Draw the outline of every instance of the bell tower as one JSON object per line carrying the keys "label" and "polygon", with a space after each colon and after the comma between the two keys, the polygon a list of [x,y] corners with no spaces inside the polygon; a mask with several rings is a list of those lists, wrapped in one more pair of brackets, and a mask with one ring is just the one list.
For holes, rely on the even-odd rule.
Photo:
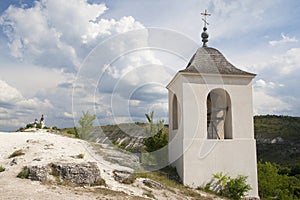
{"label": "bell tower", "polygon": [[[233,178],[239,175],[248,176],[247,181],[252,188],[249,192],[248,196],[253,197],[258,197],[257,169],[256,148],[256,142],[254,138],[252,94],[252,80],[256,75],[239,69],[226,60],[226,58],[215,48],[207,47],[208,37],[207,29],[206,25],[208,24],[205,17],[204,21],[205,25],[203,29],[202,38],[203,46],[197,49],[185,69],[179,71],[167,86],[169,102],[169,160],[176,169],[184,184],[194,187],[201,186],[205,186],[212,178],[214,174],[221,172],[226,173]],[[210,16],[205,10],[204,16]]]}

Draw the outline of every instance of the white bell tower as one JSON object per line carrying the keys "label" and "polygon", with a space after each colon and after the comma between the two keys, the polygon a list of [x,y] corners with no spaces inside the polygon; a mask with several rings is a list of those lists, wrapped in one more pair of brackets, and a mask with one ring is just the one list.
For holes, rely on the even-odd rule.
{"label": "white bell tower", "polygon": [[256,142],[254,138],[252,94],[252,80],[256,75],[243,71],[237,68],[227,61],[225,57],[216,49],[207,47],[208,36],[205,20],[205,26],[202,35],[203,46],[198,49],[191,59],[186,68],[178,72],[168,85],[167,87],[169,94],[169,160],[176,169],[184,184],[194,187],[203,186],[210,181],[215,173],[223,172],[232,177],[239,175],[243,175],[248,176],[247,180],[252,188],[249,192],[248,196],[253,197],[258,197],[257,169],[256,148]]}

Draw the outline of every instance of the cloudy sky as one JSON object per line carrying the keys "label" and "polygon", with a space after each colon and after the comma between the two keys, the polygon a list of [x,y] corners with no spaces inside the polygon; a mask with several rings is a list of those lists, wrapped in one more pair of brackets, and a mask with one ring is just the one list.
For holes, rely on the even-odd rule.
{"label": "cloudy sky", "polygon": [[208,45],[220,50],[230,62],[239,68],[258,74],[253,82],[254,94],[254,114],[300,115],[299,91],[300,57],[300,1],[296,0],[264,0],[260,1],[248,0],[191,0],[187,1],[171,0],[156,1],[138,0],[42,0],[38,1],[26,0],[0,1],[0,130],[14,130],[45,114],[47,126],[69,127],[74,125],[80,117],[82,109],[97,114],[97,124],[103,124],[145,120],[144,114],[154,110],[157,118],[167,118],[167,91],[165,87],[178,70],[184,68],[192,55],[201,44],[200,40],[203,24],[200,13],[207,9],[211,14],[208,29],[210,36]]}

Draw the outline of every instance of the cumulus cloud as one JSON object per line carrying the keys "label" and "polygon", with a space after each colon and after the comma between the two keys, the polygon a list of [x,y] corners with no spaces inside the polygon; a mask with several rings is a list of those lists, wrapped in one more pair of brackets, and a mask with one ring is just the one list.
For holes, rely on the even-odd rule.
{"label": "cumulus cloud", "polygon": [[292,73],[296,70],[300,68],[300,58],[299,56],[300,52],[300,48],[291,48],[293,49],[289,49],[285,54],[279,56],[275,56],[274,58],[274,62],[278,65],[278,69],[280,69],[280,74],[285,75],[291,74]]}
{"label": "cumulus cloud", "polygon": [[[138,31],[134,33],[131,32],[108,41],[109,45],[103,44],[104,48],[100,46],[92,52],[81,69],[76,83],[84,86],[74,90],[75,94],[73,100],[75,112],[79,113],[83,110],[95,111],[98,117],[100,123],[115,123],[141,121],[145,121],[145,114],[154,111],[157,118],[164,118],[168,115],[167,108],[167,90],[165,87],[178,70],[174,66],[184,66],[186,61],[174,54],[165,52],[160,49],[158,52],[152,49],[144,48],[152,45],[148,43],[150,37],[148,31]],[[107,56],[103,59],[100,55],[113,55]]]}
{"label": "cumulus cloud", "polygon": [[11,5],[0,17],[0,24],[9,40],[8,46],[13,57],[45,66],[60,68],[78,68],[84,58],[99,39],[112,34],[125,32],[131,30],[144,27],[131,16],[123,17],[119,20],[111,19],[106,19],[100,18],[108,8],[103,4],[91,4],[84,0],[72,0],[68,1],[58,0],[43,0],[39,2],[36,0],[34,6],[27,8]]}
{"label": "cumulus cloud", "polygon": [[39,114],[54,107],[48,99],[41,100],[37,98],[25,98],[21,93],[21,92],[4,81],[0,79],[0,114],[1,118],[0,123],[0,129],[4,129],[8,127],[12,127],[17,128],[24,125],[24,124],[32,122],[32,117],[38,117],[34,114]]}
{"label": "cumulus cloud", "polygon": [[281,35],[282,39],[280,40],[273,40],[269,41],[269,43],[271,46],[275,46],[284,44],[289,43],[298,42],[298,40],[294,37],[289,37],[283,33],[281,33]]}
{"label": "cumulus cloud", "polygon": [[283,87],[283,85],[281,84],[276,84],[272,82],[267,82],[264,80],[260,79],[255,82],[254,87],[254,94],[253,92],[254,100],[254,114],[277,114],[282,113],[280,114],[288,113],[291,109],[291,105],[286,102],[280,98],[282,96],[271,94],[273,89],[274,90],[279,87]]}

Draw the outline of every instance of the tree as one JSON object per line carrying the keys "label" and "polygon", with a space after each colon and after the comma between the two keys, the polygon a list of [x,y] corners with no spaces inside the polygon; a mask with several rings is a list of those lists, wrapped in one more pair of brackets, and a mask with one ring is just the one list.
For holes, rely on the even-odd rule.
{"label": "tree", "polygon": [[154,123],[154,113],[153,111],[149,114],[145,114],[146,117],[149,123],[147,127],[146,128],[146,132],[149,137],[144,140],[144,143],[146,152],[143,154],[142,161],[144,164],[151,165],[164,164],[167,159],[167,151],[163,151],[158,154],[152,154],[150,153],[158,150],[162,148],[168,144],[168,137],[166,128],[164,126],[164,120],[158,120],[157,123]]}
{"label": "tree", "polygon": [[94,114],[95,115],[90,115],[88,111],[84,112],[83,110],[82,112],[83,116],[80,118],[78,122],[81,126],[78,131],[79,133],[80,138],[84,139],[88,139],[88,137],[92,130],[94,121],[96,119],[96,115]]}
{"label": "tree", "polygon": [[300,186],[300,181],[297,177],[289,176],[286,174],[280,174],[280,169],[275,165],[269,162],[264,163],[258,162],[258,182],[259,194],[262,199],[272,199],[287,200],[291,200],[300,199],[299,190],[300,192],[299,184]]}
{"label": "tree", "polygon": [[168,136],[164,126],[164,120],[162,119],[158,120],[158,121],[155,125],[154,120],[154,113],[153,111],[149,114],[145,114],[146,117],[149,123],[149,125],[146,129],[146,132],[148,136],[151,136],[146,139],[145,139],[144,143],[146,147],[146,151],[151,152],[158,150],[162,148],[168,144]]}

